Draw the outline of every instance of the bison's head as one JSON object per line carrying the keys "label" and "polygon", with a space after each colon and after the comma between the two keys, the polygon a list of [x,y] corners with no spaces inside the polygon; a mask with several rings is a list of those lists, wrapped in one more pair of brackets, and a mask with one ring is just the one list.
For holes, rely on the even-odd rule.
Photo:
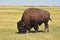
{"label": "bison's head", "polygon": [[18,31],[21,33],[26,33],[26,29],[25,24],[23,21],[19,21],[17,24]]}

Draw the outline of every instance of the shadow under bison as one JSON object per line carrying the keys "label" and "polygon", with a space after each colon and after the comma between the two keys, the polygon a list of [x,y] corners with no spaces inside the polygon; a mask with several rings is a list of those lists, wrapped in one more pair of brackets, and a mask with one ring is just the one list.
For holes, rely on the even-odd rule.
{"label": "shadow under bison", "polygon": [[[42,30],[38,30],[37,32],[33,31],[27,32],[28,33],[46,33]],[[27,33],[17,32],[15,33],[18,34],[25,34]]]}

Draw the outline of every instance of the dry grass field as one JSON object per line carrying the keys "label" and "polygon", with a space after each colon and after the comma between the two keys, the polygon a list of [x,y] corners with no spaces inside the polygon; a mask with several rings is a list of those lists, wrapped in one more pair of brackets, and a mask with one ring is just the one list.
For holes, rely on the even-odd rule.
{"label": "dry grass field", "polygon": [[[0,40],[60,40],[60,7],[55,7],[57,6],[53,7],[55,6],[0,6]],[[49,11],[50,12],[52,21],[49,21],[49,26],[50,32],[48,33],[44,33],[40,32],[36,33],[32,33],[20,34],[17,33],[17,28],[16,24],[21,18],[24,10],[28,8],[31,8],[29,7],[36,8],[37,8]],[[39,28],[39,30],[44,30],[44,24],[42,24]],[[32,30],[33,30],[33,29],[32,28]]]}

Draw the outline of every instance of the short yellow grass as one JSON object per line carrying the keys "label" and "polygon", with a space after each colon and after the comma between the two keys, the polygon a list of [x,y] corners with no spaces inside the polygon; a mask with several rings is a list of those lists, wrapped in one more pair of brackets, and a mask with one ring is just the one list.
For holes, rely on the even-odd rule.
{"label": "short yellow grass", "polygon": [[[30,6],[4,6],[0,6],[0,40],[60,40],[60,7],[48,6],[31,6],[33,8],[37,8],[49,11],[50,12],[52,21],[49,22],[49,26],[50,32],[48,33],[44,33],[40,32],[36,33],[29,33],[23,34],[19,34],[15,33],[17,32],[17,24],[16,24],[21,18],[24,10],[28,8],[30,8]],[[44,24],[42,24],[39,28],[39,30],[44,30]]]}

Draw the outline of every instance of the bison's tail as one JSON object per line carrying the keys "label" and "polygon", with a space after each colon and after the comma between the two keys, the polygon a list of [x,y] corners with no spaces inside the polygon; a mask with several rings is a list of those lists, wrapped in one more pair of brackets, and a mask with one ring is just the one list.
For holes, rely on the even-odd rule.
{"label": "bison's tail", "polygon": [[53,21],[51,20],[53,19],[49,18],[50,21]]}

